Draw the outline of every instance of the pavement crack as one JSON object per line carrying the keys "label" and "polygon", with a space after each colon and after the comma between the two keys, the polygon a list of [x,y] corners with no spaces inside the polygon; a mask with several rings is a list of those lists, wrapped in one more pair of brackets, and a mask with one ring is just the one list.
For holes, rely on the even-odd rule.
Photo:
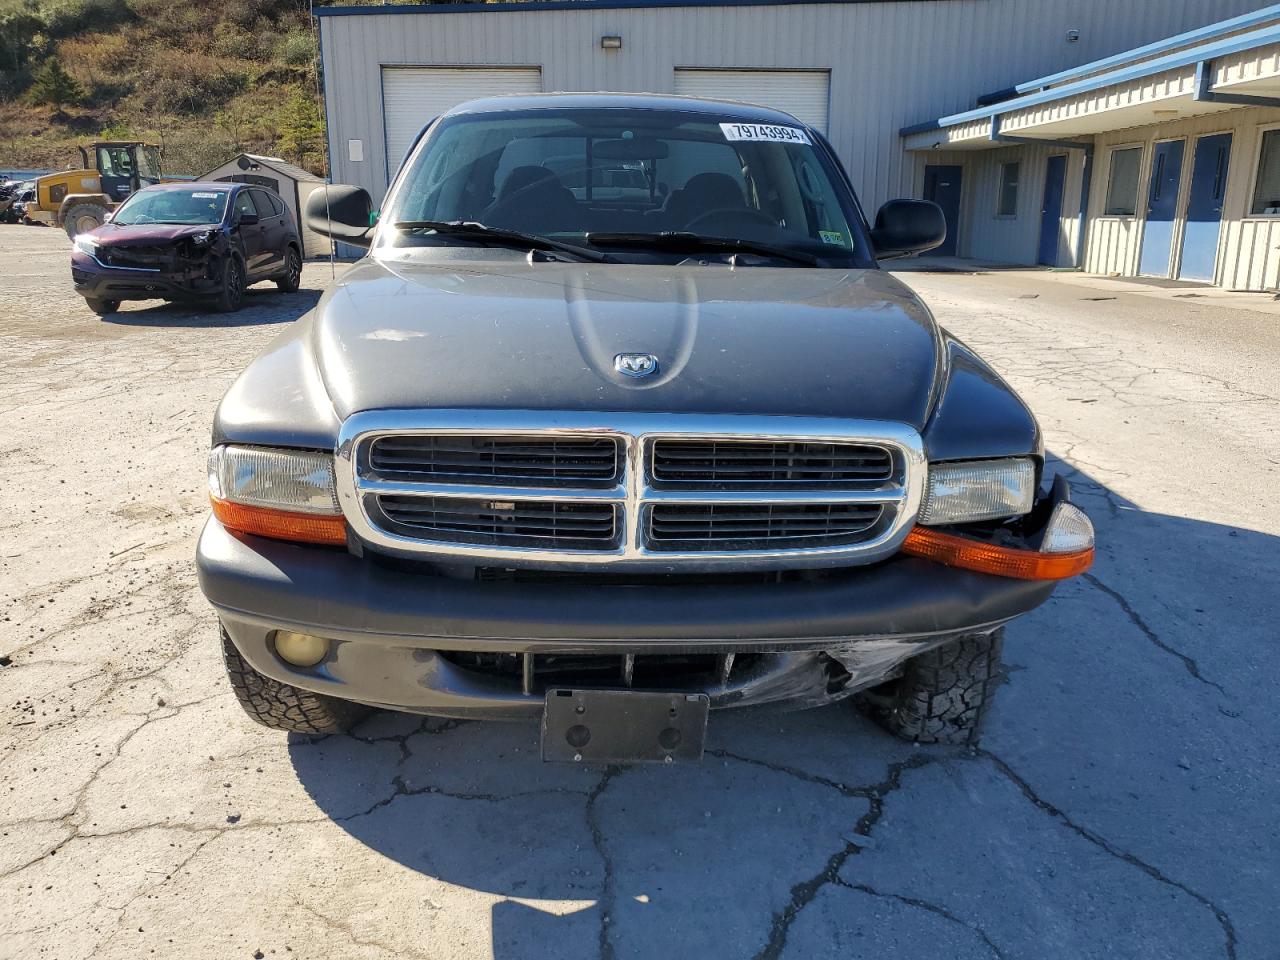
{"label": "pavement crack", "polygon": [[895,901],[933,914],[970,931],[979,937],[998,960],[1006,960],[1007,955],[989,936],[980,925],[957,916],[942,906],[917,898],[898,894],[879,891],[867,884],[852,884],[838,877],[832,882],[840,886],[878,898]]}
{"label": "pavement crack", "polygon": [[350,924],[335,919],[294,897],[290,897],[294,904],[317,920],[328,929],[342,935],[354,946],[378,949],[394,957],[413,957],[422,960],[433,960],[431,955],[399,946],[394,947],[382,941],[358,936],[352,929]]}
{"label": "pavement crack", "polygon": [[599,899],[600,915],[600,925],[598,939],[598,957],[602,960],[613,960],[616,954],[609,932],[609,927],[615,896],[615,879],[612,861],[607,851],[604,833],[599,823],[596,811],[596,802],[617,775],[623,772],[623,768],[618,766],[608,766],[601,778],[588,795],[585,807],[585,819],[591,834],[593,845],[602,862],[603,876],[601,895]]}
{"label": "pavement crack", "polygon": [[1115,601],[1133,625],[1157,648],[1181,661],[1189,674],[1198,681],[1215,689],[1224,696],[1228,696],[1225,689],[1218,683],[1203,676],[1196,660],[1166,643],[1135,609],[1122,594],[1101,581],[1093,573],[1085,573],[1081,577]]}
{"label": "pavement crack", "polygon": [[[791,927],[802,910],[814,900],[823,887],[841,882],[839,875],[847,860],[861,852],[862,848],[857,842],[846,840],[843,846],[829,857],[821,872],[792,886],[788,905],[780,913],[775,913],[766,944],[756,955],[755,960],[777,960],[782,954]],[[943,755],[915,754],[907,759],[890,765],[885,778],[877,784],[865,788],[865,796],[869,801],[869,809],[857,822],[852,832],[859,837],[869,837],[872,830],[883,814],[885,798],[901,787],[903,772],[914,770],[944,759]]]}
{"label": "pavement crack", "polygon": [[1212,912],[1223,932],[1225,943],[1225,956],[1230,960],[1237,960],[1237,937],[1234,925],[1225,909],[1205,895],[1181,882],[1171,878],[1156,867],[1128,851],[1122,850],[1100,835],[1075,821],[1061,809],[1039,796],[1029,783],[1012,769],[1004,760],[989,751],[980,748],[973,751],[973,755],[986,759],[1023,794],[1026,799],[1043,812],[1057,820],[1080,837],[1115,858],[1138,869],[1157,882],[1180,891],[1198,902]]}

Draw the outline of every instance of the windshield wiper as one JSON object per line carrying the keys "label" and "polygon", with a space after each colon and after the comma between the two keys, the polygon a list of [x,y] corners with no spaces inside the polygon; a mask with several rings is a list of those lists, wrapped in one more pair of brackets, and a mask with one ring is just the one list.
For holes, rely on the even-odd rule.
{"label": "windshield wiper", "polygon": [[605,262],[612,259],[602,252],[547,237],[494,227],[473,221],[439,221],[418,220],[397,222],[393,224],[395,228],[403,231],[432,230],[439,234],[457,236],[478,241],[528,249],[561,252],[590,262]]}
{"label": "windshield wiper", "polygon": [[735,238],[709,237],[687,232],[665,231],[656,233],[586,233],[586,241],[594,245],[644,247],[661,250],[694,252],[699,251],[740,252],[787,260],[808,266],[819,266],[822,260],[814,254],[755,241]]}

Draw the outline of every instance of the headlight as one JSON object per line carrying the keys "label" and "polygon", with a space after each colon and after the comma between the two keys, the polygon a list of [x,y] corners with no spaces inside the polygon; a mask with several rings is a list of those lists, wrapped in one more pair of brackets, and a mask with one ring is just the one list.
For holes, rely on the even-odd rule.
{"label": "headlight", "polygon": [[1034,501],[1035,467],[1033,461],[1022,457],[999,460],[947,463],[930,466],[927,488],[918,521],[922,525],[941,525],[972,522],[1023,515],[1031,510]]}
{"label": "headlight", "polygon": [[207,230],[200,233],[192,235],[190,239],[191,243],[196,246],[203,246],[207,245],[212,241],[214,234],[214,230]]}
{"label": "headlight", "polygon": [[273,538],[315,543],[346,543],[346,532],[337,498],[332,454],[259,447],[224,445],[211,450],[208,466],[209,488],[215,516],[229,529]]}
{"label": "headlight", "polygon": [[76,249],[91,256],[96,256],[97,243],[94,239],[85,235],[79,235],[73,241]]}

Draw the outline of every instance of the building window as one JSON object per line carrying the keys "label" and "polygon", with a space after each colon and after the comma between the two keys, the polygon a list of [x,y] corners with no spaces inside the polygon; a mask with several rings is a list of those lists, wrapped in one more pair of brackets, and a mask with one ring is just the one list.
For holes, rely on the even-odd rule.
{"label": "building window", "polygon": [[1006,162],[1000,164],[1000,179],[996,215],[1002,217],[1012,217],[1016,215],[1019,177],[1020,171],[1020,162]]}
{"label": "building window", "polygon": [[1254,215],[1273,215],[1280,214],[1280,128],[1263,132],[1258,170],[1250,213]]}
{"label": "building window", "polygon": [[1132,216],[1136,214],[1139,173],[1142,148],[1134,147],[1115,150],[1111,153],[1111,162],[1104,216]]}

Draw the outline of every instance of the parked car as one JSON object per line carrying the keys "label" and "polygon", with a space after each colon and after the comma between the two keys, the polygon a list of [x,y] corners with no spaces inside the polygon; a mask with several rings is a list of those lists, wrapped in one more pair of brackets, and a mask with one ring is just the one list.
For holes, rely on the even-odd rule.
{"label": "parked car", "polygon": [[[308,733],[345,731],[372,706],[451,717],[541,719],[544,758],[604,762],[699,758],[709,710],[769,703],[816,707],[852,696],[894,733],[918,741],[967,742],[998,685],[1003,625],[1042,604],[1060,580],[1088,569],[1094,530],[1060,478],[1047,479],[1041,433],[1031,411],[980,357],[942,329],[912,290],[877,268],[877,260],[933,249],[946,235],[941,209],[926,201],[890,200],[868,228],[848,178],[821,133],[785,113],[747,105],[650,96],[556,95],[472,101],[436,120],[410,154],[372,227],[372,198],[357,186],[316,191],[306,210],[310,227],[370,250],[317,305],[242,373],[216,412],[208,474],[213,511],[197,547],[201,588],[218,613],[228,678],[244,709],[263,725]],[[646,187],[594,194],[595,165],[639,171]]]}
{"label": "parked car", "polygon": [[181,300],[208,299],[223,313],[238,310],[247,286],[263,280],[273,280],[282,292],[298,290],[303,259],[297,227],[282,200],[265,187],[219,182],[162,183],[135,191],[101,226],[75,237],[72,255],[72,277],[75,289],[96,314],[113,314],[124,300]]}
{"label": "parked car", "polygon": [[35,196],[35,185],[33,180],[17,182],[12,181],[6,184],[4,189],[7,193],[7,198],[0,198],[0,223],[17,223],[23,220],[25,213],[25,207]]}

